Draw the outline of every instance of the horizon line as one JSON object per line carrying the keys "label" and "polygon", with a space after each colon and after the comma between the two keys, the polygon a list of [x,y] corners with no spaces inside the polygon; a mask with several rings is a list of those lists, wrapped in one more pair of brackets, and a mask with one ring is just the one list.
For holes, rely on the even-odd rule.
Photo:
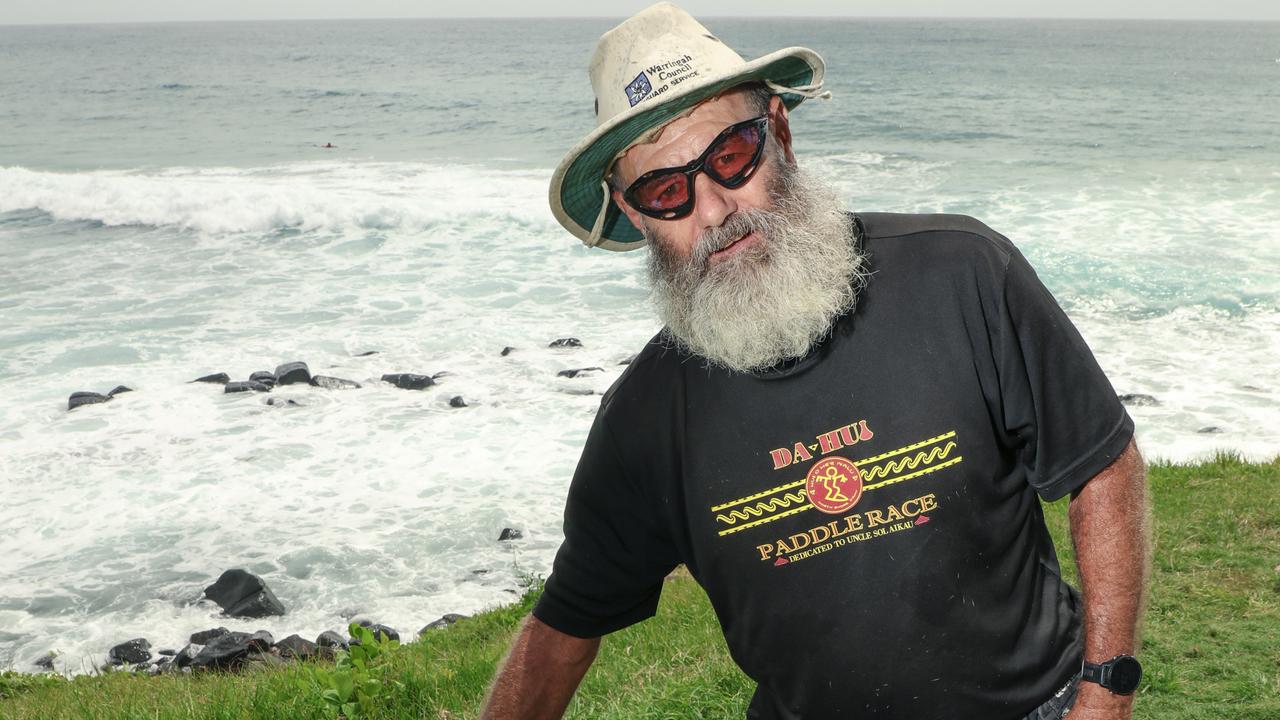
{"label": "horizon line", "polygon": [[[89,20],[0,22],[0,27],[37,27],[129,25],[269,23],[290,22],[346,22],[422,20],[472,20],[487,21],[520,20],[624,20],[627,15],[537,15],[459,16],[437,15],[405,16],[382,16],[294,17],[223,19],[202,18],[192,19],[120,20]],[[1236,17],[1213,18],[1199,17],[1124,17],[971,15],[960,16],[914,15],[749,15],[725,16],[709,14],[702,17],[717,20],[811,20],[937,21],[998,20],[1021,21],[1053,21],[1225,23],[1242,22],[1280,23],[1280,18]]]}

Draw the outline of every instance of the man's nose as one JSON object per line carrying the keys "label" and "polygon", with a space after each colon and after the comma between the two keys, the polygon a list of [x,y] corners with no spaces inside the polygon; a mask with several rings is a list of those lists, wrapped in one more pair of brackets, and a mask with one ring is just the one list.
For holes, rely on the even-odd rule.
{"label": "man's nose", "polygon": [[705,173],[698,173],[694,178],[695,211],[701,230],[719,227],[727,217],[737,210],[737,206],[733,191],[718,184],[707,177]]}

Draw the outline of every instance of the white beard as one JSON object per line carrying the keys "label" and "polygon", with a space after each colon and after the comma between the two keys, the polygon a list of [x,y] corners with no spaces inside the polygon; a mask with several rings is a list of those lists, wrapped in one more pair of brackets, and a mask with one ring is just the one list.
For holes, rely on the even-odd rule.
{"label": "white beard", "polygon": [[[677,344],[714,365],[741,372],[764,370],[786,359],[803,356],[829,333],[836,318],[853,309],[860,290],[865,286],[864,259],[854,244],[852,219],[842,211],[837,192],[827,183],[776,155],[777,173],[768,191],[774,204],[771,210],[755,208],[735,212],[720,226],[704,233],[684,261],[672,254],[657,228],[647,220],[643,229],[650,242],[649,271],[656,311]],[[761,241],[712,266],[707,261],[711,254],[753,230]]]}

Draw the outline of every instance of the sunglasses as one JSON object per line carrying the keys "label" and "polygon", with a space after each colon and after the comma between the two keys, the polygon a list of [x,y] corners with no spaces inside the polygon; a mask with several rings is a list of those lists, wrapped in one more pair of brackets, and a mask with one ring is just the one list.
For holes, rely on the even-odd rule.
{"label": "sunglasses", "polygon": [[728,126],[713,140],[699,157],[684,166],[652,170],[640,176],[622,193],[626,202],[642,214],[659,219],[672,220],[684,217],[692,212],[695,202],[693,193],[694,177],[700,170],[718,185],[734,190],[749,181],[758,167],[767,136],[768,116],[764,115]]}

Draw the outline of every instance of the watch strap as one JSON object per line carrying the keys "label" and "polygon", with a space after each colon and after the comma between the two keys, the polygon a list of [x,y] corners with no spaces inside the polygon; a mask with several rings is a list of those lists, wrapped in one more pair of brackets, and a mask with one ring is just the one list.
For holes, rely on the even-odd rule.
{"label": "watch strap", "polygon": [[1109,667],[1105,664],[1097,664],[1084,661],[1082,668],[1082,680],[1092,682],[1106,687],[1109,679]]}

